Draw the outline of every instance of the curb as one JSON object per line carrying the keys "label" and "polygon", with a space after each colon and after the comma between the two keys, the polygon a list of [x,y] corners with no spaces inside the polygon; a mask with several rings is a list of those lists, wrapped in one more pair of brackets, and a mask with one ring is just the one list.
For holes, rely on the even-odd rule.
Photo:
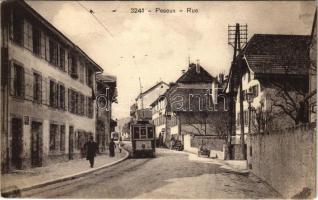
{"label": "curb", "polygon": [[102,169],[112,166],[121,162],[125,160],[129,157],[129,153],[126,149],[122,149],[125,151],[126,155],[122,158],[118,160],[104,165],[97,168],[95,168],[80,172],[75,174],[62,177],[51,180],[45,181],[41,183],[30,186],[25,187],[21,188],[17,188],[5,191],[1,191],[1,196],[4,197],[18,197],[22,191],[26,191],[38,188],[52,184],[53,184],[64,181],[75,179],[77,178]]}

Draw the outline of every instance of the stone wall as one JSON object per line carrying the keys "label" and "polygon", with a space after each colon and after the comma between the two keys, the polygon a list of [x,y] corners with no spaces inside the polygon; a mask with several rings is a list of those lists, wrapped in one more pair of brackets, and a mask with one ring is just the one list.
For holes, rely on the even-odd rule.
{"label": "stone wall", "polygon": [[285,197],[288,198],[301,194],[306,196],[297,196],[303,198],[308,197],[308,194],[311,193],[311,197],[315,196],[316,160],[316,128],[309,128],[306,126],[302,126],[297,128],[286,129],[282,131],[274,132],[268,135],[252,135],[247,142],[247,152],[248,166],[253,173],[265,181]]}

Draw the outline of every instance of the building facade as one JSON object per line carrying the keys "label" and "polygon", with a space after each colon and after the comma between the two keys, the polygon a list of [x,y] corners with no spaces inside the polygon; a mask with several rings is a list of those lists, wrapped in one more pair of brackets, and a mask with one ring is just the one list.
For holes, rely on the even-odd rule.
{"label": "building facade", "polygon": [[[230,81],[236,82],[235,89],[236,93],[235,100],[235,135],[232,140],[232,144],[237,145],[248,142],[248,134],[269,133],[272,131],[297,125],[299,123],[304,123],[308,122],[307,104],[304,99],[308,92],[309,46],[309,36],[289,35],[255,34],[250,40],[242,51],[242,55],[238,55],[236,63],[240,63],[242,65],[232,65],[230,76]],[[248,155],[252,150],[247,143],[247,151],[244,152]],[[239,81],[234,81],[235,77],[240,77]],[[237,159],[243,159],[242,155],[238,155]],[[244,129],[244,134],[241,133]]]}
{"label": "building facade", "polygon": [[135,104],[132,105],[130,109],[130,114],[133,119],[133,120],[137,120],[142,119],[151,120],[152,118],[151,104],[161,95],[169,88],[168,84],[162,81],[160,81],[160,82],[138,95],[136,99],[135,100]]}
{"label": "building facade", "polygon": [[78,157],[83,153],[83,145],[90,135],[95,136],[95,112],[94,91],[96,86],[95,79],[96,72],[103,72],[101,68],[78,47],[41,16],[24,1],[8,1],[1,4],[2,23],[1,28],[2,32],[1,79],[1,96],[2,100],[1,125],[1,162],[2,172],[6,172],[11,170],[42,166],[57,161],[71,159]]}
{"label": "building facade", "polygon": [[96,77],[97,90],[96,93],[96,120],[96,141],[99,147],[99,152],[106,152],[106,150],[111,138],[111,132],[114,131],[114,122],[112,122],[112,103],[117,102],[117,80],[115,76],[106,75],[98,74]]}

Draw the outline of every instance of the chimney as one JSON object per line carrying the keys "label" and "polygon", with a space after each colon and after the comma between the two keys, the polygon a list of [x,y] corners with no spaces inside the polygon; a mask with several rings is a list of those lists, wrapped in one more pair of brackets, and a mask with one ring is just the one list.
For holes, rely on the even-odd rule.
{"label": "chimney", "polygon": [[197,59],[196,70],[197,73],[200,73],[200,68],[199,59]]}

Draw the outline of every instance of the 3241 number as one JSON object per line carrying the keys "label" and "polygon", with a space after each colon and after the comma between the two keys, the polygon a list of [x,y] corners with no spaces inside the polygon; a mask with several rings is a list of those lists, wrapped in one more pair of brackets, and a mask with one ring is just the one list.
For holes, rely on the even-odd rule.
{"label": "3241 number", "polygon": [[131,13],[144,13],[144,8],[131,8]]}

